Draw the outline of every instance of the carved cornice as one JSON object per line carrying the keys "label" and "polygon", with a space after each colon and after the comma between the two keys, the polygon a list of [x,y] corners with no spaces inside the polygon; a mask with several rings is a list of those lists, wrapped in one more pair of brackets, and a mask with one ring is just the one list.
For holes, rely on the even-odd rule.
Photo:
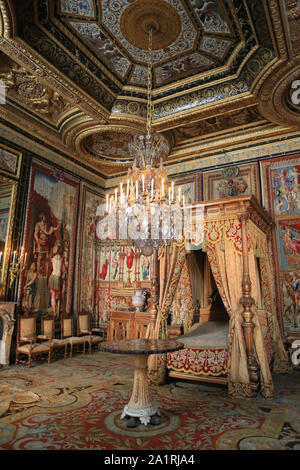
{"label": "carved cornice", "polygon": [[6,61],[2,60],[0,67],[0,80],[4,81],[6,87],[7,97],[10,97],[14,102],[16,106],[21,105],[32,110],[37,114],[55,123],[59,120],[60,116],[68,110],[72,105],[60,94],[46,85],[41,83],[41,79],[33,75],[18,64],[15,63],[10,60]]}
{"label": "carved cornice", "polygon": [[93,118],[103,123],[107,122],[108,116],[108,111],[104,109],[101,105],[78,87],[74,83],[67,79],[61,74],[48,62],[23,41],[20,38],[7,40],[3,38],[0,42],[0,48],[8,57],[13,57],[14,61],[45,83],[62,94],[65,98],[69,100],[76,106]]}

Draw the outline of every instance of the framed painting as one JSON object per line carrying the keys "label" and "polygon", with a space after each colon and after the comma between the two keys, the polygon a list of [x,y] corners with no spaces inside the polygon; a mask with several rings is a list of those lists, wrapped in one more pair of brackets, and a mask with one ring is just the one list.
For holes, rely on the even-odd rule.
{"label": "framed painting", "polygon": [[294,155],[268,159],[260,162],[262,183],[262,194],[263,204],[270,213],[275,223],[275,236],[273,240],[273,248],[275,264],[275,271],[274,275],[276,284],[278,310],[283,314],[281,320],[283,329],[286,334],[291,331],[300,331],[300,195],[299,191],[300,177],[300,155]]}
{"label": "framed painting", "polygon": [[17,151],[8,147],[7,146],[0,143],[0,172],[1,172],[7,175],[19,177],[19,172],[21,161],[21,156],[22,156],[21,152],[17,152]]}
{"label": "framed painting", "polygon": [[54,167],[33,161],[31,171],[26,218],[25,234],[23,246],[27,256],[26,268],[22,280],[22,303],[24,308],[40,314],[50,314],[57,318],[63,313],[71,313],[72,303],[75,247],[77,231],[77,216],[79,189],[79,183],[77,179]]}
{"label": "framed painting", "polygon": [[202,197],[202,193],[201,174],[199,171],[197,174],[176,179],[174,180],[175,198],[179,193],[179,189],[182,197],[184,195],[186,203],[193,204],[201,201]]}
{"label": "framed painting", "polygon": [[258,166],[257,163],[250,163],[243,165],[237,165],[211,171],[203,172],[203,199],[206,201],[240,195],[246,195],[253,194],[260,202],[260,190]]}

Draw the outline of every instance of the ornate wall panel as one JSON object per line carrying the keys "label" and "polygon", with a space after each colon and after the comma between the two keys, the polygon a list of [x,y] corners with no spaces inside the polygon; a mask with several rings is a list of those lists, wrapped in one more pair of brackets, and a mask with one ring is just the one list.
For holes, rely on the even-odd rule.
{"label": "ornate wall panel", "polygon": [[282,306],[285,333],[292,331],[300,331],[300,216],[300,155],[286,156],[261,162],[262,175],[263,203],[274,219],[276,226],[276,231],[274,243],[274,251],[277,270],[276,271],[276,277],[278,296]]}
{"label": "ornate wall panel", "polygon": [[232,196],[252,194],[260,201],[260,187],[258,169],[257,163],[248,163],[250,164],[230,166],[222,169],[205,172],[203,173],[204,200],[212,200]]}

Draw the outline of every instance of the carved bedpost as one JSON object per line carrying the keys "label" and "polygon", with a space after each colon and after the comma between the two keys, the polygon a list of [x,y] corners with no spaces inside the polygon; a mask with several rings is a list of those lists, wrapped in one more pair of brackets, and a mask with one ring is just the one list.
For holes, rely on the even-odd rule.
{"label": "carved bedpost", "polygon": [[240,302],[244,309],[242,313],[243,321],[242,326],[244,331],[244,335],[246,347],[248,368],[251,387],[257,391],[259,383],[259,369],[254,360],[254,331],[255,325],[253,322],[253,313],[250,309],[254,303],[254,299],[251,295],[251,282],[249,274],[248,246],[247,241],[247,232],[246,225],[250,214],[244,213],[238,215],[240,219],[241,223],[242,246],[243,252],[243,266],[242,289],[242,295]]}

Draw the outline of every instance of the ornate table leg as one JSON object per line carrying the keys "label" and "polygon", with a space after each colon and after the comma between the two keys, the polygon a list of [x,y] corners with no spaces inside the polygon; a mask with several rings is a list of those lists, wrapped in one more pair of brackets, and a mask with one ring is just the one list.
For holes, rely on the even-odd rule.
{"label": "ornate table leg", "polygon": [[[130,417],[140,419],[141,423],[145,425],[150,424],[159,424],[159,419],[156,415],[160,415],[160,413],[157,406],[152,404],[150,400],[148,387],[147,374],[147,370],[148,354],[138,355],[133,355],[134,361],[134,378],[132,394],[129,403],[124,408],[121,418]],[[128,427],[134,427],[137,425],[136,420],[129,418]]]}

